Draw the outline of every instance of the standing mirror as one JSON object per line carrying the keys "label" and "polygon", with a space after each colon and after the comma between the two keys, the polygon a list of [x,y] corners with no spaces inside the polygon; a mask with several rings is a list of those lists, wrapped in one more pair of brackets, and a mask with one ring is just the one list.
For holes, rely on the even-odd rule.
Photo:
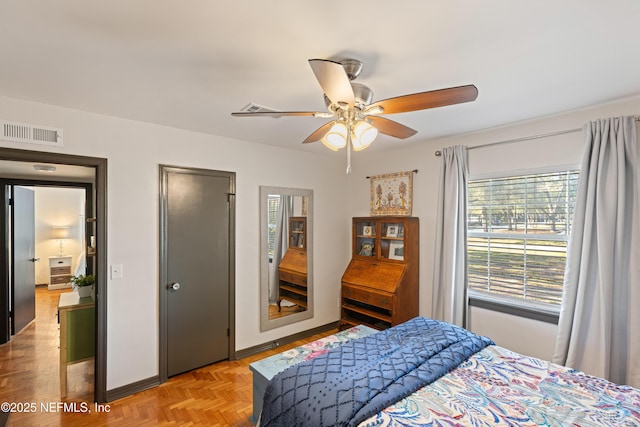
{"label": "standing mirror", "polygon": [[261,282],[260,288],[261,332],[313,317],[313,190],[260,186],[260,228],[261,232],[260,271]]}

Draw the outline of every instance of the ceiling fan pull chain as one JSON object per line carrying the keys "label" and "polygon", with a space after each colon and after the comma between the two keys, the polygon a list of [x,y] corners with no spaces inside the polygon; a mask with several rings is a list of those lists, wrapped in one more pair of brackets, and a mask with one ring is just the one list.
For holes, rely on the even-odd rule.
{"label": "ceiling fan pull chain", "polygon": [[346,174],[351,174],[352,169],[351,166],[351,127],[350,125],[347,134],[347,163]]}

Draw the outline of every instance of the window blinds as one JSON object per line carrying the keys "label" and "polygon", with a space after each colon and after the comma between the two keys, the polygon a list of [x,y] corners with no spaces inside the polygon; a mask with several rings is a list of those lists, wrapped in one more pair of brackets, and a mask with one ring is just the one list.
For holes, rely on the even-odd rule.
{"label": "window blinds", "polygon": [[566,251],[579,175],[577,171],[531,174],[491,179],[471,180],[468,186],[468,289],[491,295],[539,303],[560,304],[566,257]]}

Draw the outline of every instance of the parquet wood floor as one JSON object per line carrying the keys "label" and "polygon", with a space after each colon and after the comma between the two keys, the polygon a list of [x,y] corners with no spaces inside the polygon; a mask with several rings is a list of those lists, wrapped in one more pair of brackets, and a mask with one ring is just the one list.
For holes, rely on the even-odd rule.
{"label": "parquet wood floor", "polygon": [[[15,404],[35,404],[35,411],[30,413],[12,413],[7,426],[230,426],[251,426],[249,418],[252,412],[252,377],[249,367],[250,363],[333,333],[338,330],[326,332],[237,361],[224,361],[174,377],[162,385],[107,404],[104,408],[107,412],[98,412],[93,402],[93,365],[91,361],[69,366],[69,392],[64,400],[60,400],[59,385],[58,327],[56,314],[59,291],[49,291],[39,288],[36,293],[36,319],[8,343],[0,346],[0,402],[11,402]],[[67,408],[57,406],[66,403]]]}

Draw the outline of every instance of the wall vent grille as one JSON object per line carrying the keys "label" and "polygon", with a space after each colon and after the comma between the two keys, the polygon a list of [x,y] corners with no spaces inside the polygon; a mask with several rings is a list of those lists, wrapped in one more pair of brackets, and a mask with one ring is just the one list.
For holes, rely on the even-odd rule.
{"label": "wall vent grille", "polygon": [[62,129],[36,125],[0,120],[0,139],[5,141],[31,143],[44,145],[63,146]]}
{"label": "wall vent grille", "polygon": [[249,103],[251,104],[248,104],[239,111],[248,112],[274,112],[278,111],[258,104],[253,103]]}

